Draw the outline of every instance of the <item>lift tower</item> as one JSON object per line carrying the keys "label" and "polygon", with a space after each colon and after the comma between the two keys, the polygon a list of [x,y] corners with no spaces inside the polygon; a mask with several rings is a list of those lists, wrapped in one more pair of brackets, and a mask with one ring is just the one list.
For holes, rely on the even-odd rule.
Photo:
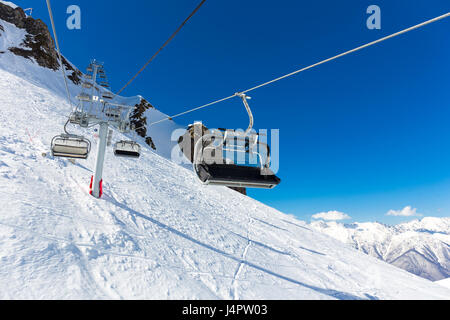
{"label": "lift tower", "polygon": [[[115,128],[122,133],[126,133],[135,130],[130,121],[130,115],[134,108],[133,106],[116,103],[115,99],[115,95],[111,92],[103,64],[96,60],[92,60],[86,70],[81,83],[82,90],[76,98],[79,100],[76,110],[71,113],[65,128],[65,133],[55,137],[52,141],[52,154],[57,157],[86,159],[90,152],[91,143],[87,138],[80,136],[68,133],[66,127],[68,123],[78,125],[83,128],[88,128],[99,125],[99,137],[94,172],[91,178],[90,194],[99,199],[102,195],[102,179],[106,149],[112,137],[112,131],[108,128]],[[113,149],[114,155],[118,157],[140,158],[141,148],[137,142],[128,140],[121,140],[116,142]]]}

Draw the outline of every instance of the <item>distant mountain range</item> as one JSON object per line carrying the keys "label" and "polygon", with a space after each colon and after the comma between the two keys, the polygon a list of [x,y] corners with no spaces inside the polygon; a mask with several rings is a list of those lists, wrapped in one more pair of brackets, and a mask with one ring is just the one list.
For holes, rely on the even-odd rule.
{"label": "distant mountain range", "polygon": [[441,218],[427,217],[422,219],[391,226],[376,222],[347,224],[335,222],[314,221],[309,225],[314,229],[330,236],[342,242],[346,243],[367,254],[380,259],[419,276],[434,281],[450,278],[450,218]]}

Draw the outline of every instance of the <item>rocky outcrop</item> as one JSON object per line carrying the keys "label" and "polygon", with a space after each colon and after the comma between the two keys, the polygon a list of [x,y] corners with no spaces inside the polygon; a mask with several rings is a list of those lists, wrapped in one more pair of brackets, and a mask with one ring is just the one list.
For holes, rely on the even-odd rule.
{"label": "rocky outcrop", "polygon": [[145,116],[145,112],[150,109],[154,107],[147,101],[142,97],[140,104],[135,105],[135,108],[130,116],[130,123],[137,129],[135,130],[137,134],[145,139],[146,144],[150,146],[152,149],[156,150],[156,147],[151,137],[147,135],[147,127],[146,129],[147,121],[147,117]]}
{"label": "rocky outcrop", "polygon": [[66,70],[68,79],[72,81],[74,84],[79,85],[83,76],[83,73],[68,62],[64,56],[63,55],[62,60]]}
{"label": "rocky outcrop", "polygon": [[[53,39],[45,23],[41,20],[26,16],[22,8],[18,7],[15,9],[7,5],[0,3],[0,19],[15,25],[18,28],[24,29],[28,32],[20,47],[12,47],[8,50],[15,54],[34,61],[43,67],[54,70],[58,70],[60,67],[57,51],[56,52]],[[68,78],[76,84],[80,83],[82,73],[74,68],[64,57],[63,62],[68,73]]]}

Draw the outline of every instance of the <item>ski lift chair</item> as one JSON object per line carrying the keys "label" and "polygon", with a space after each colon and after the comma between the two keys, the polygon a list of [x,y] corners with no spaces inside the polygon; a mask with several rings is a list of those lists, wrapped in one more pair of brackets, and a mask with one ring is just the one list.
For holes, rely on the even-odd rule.
{"label": "ski lift chair", "polygon": [[[218,145],[216,143],[217,134],[211,133],[202,135],[195,144],[194,149],[193,168],[199,179],[204,185],[216,185],[232,187],[258,188],[271,189],[277,186],[281,181],[270,169],[270,150],[269,146],[258,139],[260,137],[255,133],[250,133],[253,126],[253,116],[247,101],[248,97],[244,94],[238,93],[237,96],[241,97],[250,119],[250,125],[244,133],[232,130],[219,129],[225,133]],[[223,157],[223,151],[239,153],[245,153],[257,157],[259,164],[257,167],[253,166],[228,163]],[[266,149],[266,156],[264,162],[261,152]]]}
{"label": "ski lift chair", "polygon": [[82,159],[87,159],[91,148],[91,142],[87,139],[81,136],[74,135],[68,134],[62,134],[53,138],[51,144],[51,152],[54,157],[60,157]]}
{"label": "ski lift chair", "polygon": [[116,142],[113,149],[114,153],[115,156],[120,157],[135,158],[139,158],[141,153],[141,148],[139,144],[137,142],[133,141],[128,141],[123,140]]}

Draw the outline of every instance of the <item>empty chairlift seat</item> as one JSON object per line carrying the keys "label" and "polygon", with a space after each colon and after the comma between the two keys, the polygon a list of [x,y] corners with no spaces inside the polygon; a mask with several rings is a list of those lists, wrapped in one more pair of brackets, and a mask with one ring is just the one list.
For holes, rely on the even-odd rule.
{"label": "empty chairlift seat", "polygon": [[271,189],[277,186],[282,181],[267,168],[262,169],[258,167],[244,166],[232,164],[210,164],[202,163],[196,166],[196,172],[201,182],[208,185],[217,185],[233,187],[258,188],[267,189]]}
{"label": "empty chairlift seat", "polygon": [[91,148],[91,144],[89,140],[83,137],[79,136],[66,134],[61,135],[57,136],[52,139],[51,147],[52,155],[56,157],[60,157],[82,159],[87,159]]}
{"label": "empty chairlift seat", "polygon": [[118,157],[139,158],[141,153],[141,148],[139,144],[133,141],[127,141],[121,140],[123,141],[116,142],[113,149],[114,153],[114,155]]}
{"label": "empty chairlift seat", "polygon": [[[250,121],[249,125],[246,131],[242,133],[237,131],[223,129],[218,131],[226,132],[219,135],[212,133],[202,134],[200,138],[194,143],[193,166],[195,172],[202,183],[206,185],[218,185],[232,187],[259,188],[271,189],[278,185],[281,181],[270,168],[270,149],[268,145],[260,140],[257,134],[251,132],[253,124],[253,116],[247,101],[248,97],[242,93],[238,93],[235,95],[241,97],[249,117]],[[240,164],[230,163],[224,157],[224,152],[230,152],[234,154],[247,154],[258,159],[257,166],[248,163]],[[195,133],[196,123],[193,127]],[[200,128],[197,132],[202,132]]]}

